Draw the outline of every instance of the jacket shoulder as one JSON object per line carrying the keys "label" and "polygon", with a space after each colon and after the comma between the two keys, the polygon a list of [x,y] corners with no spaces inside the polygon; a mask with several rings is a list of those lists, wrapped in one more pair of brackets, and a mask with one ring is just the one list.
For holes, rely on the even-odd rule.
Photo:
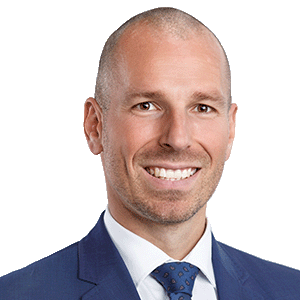
{"label": "jacket shoulder", "polygon": [[248,273],[266,293],[271,299],[300,299],[300,271],[295,269],[291,268],[272,262],[262,259],[224,244],[222,243],[218,243],[231,259],[236,262],[245,269]]}
{"label": "jacket shoulder", "polygon": [[6,299],[15,300],[20,299],[25,300],[46,299],[78,299],[86,291],[95,285],[78,280],[78,242],[72,245],[34,263],[26,267],[8,274],[0,278],[0,299]]}

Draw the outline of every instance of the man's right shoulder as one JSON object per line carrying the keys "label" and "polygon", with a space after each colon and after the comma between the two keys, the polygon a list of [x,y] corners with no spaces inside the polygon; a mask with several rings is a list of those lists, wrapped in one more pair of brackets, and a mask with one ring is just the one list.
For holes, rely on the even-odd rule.
{"label": "man's right shoulder", "polygon": [[31,264],[26,267],[8,274],[0,278],[0,300],[11,300],[60,299],[78,299],[86,291],[95,285],[85,282],[78,279],[78,243],[75,243],[51,255]]}

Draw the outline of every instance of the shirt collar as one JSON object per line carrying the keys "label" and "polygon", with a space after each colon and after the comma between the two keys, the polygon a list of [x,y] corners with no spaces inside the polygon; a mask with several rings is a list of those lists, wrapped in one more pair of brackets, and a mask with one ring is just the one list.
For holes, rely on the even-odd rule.
{"label": "shirt collar", "polygon": [[214,275],[212,260],[212,232],[210,223],[209,223],[207,219],[206,226],[204,233],[201,238],[192,250],[183,260],[184,261],[188,262],[198,267],[205,276],[207,278],[214,288],[216,288],[215,276]]}
{"label": "shirt collar", "polygon": [[[115,221],[107,208],[104,215],[104,223],[111,238],[119,252],[131,276],[136,287],[156,268],[165,262],[175,261],[160,249],[151,243],[128,230]],[[214,287],[216,287],[211,256],[211,245],[212,241],[211,234],[211,227],[208,221],[204,234],[193,249],[182,261],[186,261],[198,267]]]}

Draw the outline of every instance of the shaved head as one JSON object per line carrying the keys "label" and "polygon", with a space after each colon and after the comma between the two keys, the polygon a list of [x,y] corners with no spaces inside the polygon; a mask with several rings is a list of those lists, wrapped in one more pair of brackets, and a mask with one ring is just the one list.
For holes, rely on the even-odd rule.
{"label": "shaved head", "polygon": [[120,55],[124,49],[120,49],[119,43],[124,34],[138,35],[141,28],[148,28],[154,38],[162,35],[167,35],[177,39],[185,40],[193,38],[196,39],[203,36],[209,36],[220,48],[224,57],[225,71],[224,77],[226,81],[227,89],[228,103],[231,103],[231,80],[229,63],[225,52],[221,44],[214,34],[202,23],[192,16],[180,10],[173,8],[157,8],[142,13],[135,16],[130,19],[117,29],[108,39],[103,49],[100,60],[96,84],[95,94],[95,98],[104,112],[109,108],[112,89],[116,87],[117,82],[121,80],[120,67],[122,60],[122,55]]}

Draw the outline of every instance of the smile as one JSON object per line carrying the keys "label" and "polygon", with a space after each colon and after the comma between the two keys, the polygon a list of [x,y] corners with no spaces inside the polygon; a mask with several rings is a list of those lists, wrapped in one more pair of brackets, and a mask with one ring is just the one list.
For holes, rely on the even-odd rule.
{"label": "smile", "polygon": [[144,169],[148,172],[148,173],[154,177],[161,179],[166,180],[176,181],[185,179],[190,177],[194,175],[199,169],[198,168],[176,169],[178,170],[169,169],[154,167],[148,167]]}

